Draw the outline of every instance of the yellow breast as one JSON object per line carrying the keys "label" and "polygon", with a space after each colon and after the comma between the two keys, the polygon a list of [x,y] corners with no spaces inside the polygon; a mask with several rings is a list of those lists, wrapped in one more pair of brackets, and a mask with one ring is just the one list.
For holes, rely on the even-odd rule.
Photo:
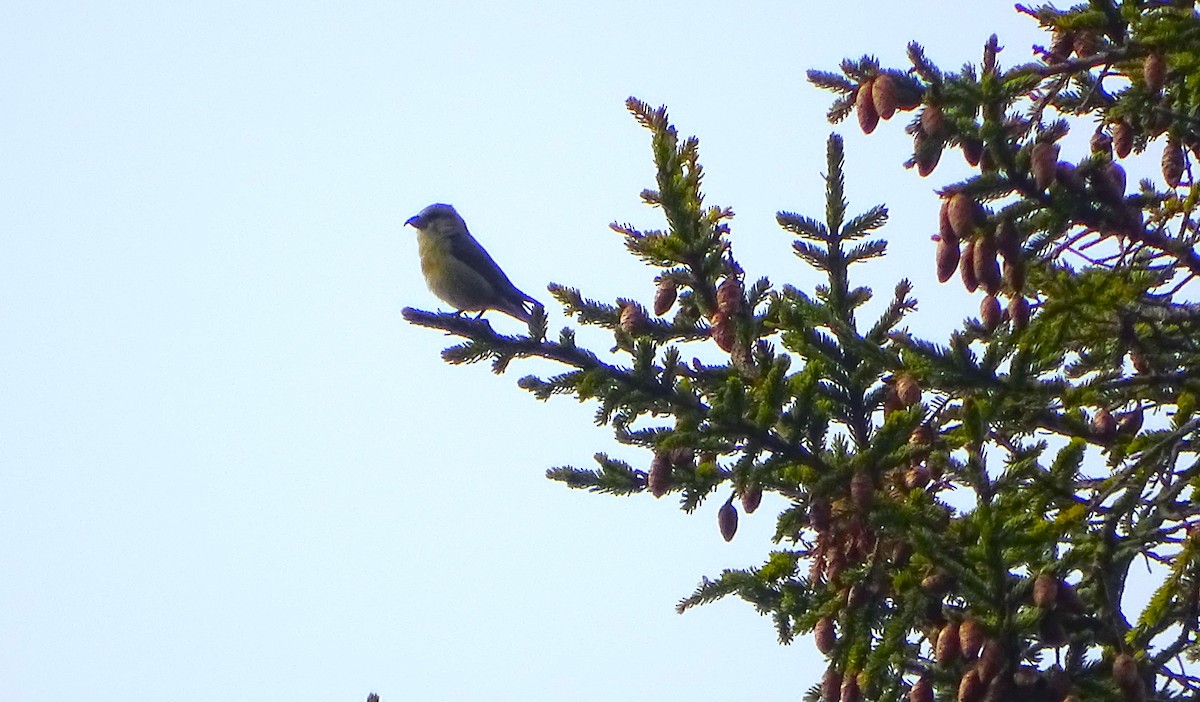
{"label": "yellow breast", "polygon": [[496,304],[494,289],[481,275],[466,264],[454,257],[449,241],[442,237],[432,236],[424,232],[418,232],[418,245],[421,268],[430,291],[459,311],[486,309]]}

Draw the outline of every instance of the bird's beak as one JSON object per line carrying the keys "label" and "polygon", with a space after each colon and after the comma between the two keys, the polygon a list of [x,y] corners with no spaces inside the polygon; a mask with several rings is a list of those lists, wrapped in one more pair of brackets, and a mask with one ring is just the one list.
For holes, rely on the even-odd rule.
{"label": "bird's beak", "polygon": [[405,223],[406,226],[412,226],[418,230],[422,230],[425,224],[425,220],[419,215],[414,216],[409,218]]}

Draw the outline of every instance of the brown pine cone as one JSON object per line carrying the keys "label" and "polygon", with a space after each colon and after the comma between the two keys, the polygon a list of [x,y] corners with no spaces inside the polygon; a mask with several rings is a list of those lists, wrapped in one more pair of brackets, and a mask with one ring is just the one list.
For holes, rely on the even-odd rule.
{"label": "brown pine cone", "polygon": [[969,292],[975,292],[978,288],[978,281],[975,276],[974,259],[974,254],[976,243],[976,239],[971,239],[967,244],[962,254],[963,263],[960,267],[961,278],[965,288]]}
{"label": "brown pine cone", "polygon": [[937,642],[935,650],[935,661],[942,666],[947,666],[957,660],[962,653],[959,627],[958,623],[951,621],[942,627],[937,637]]}
{"label": "brown pine cone", "polygon": [[967,239],[972,237],[981,218],[978,204],[969,196],[961,192],[953,195],[946,203],[947,220],[955,235],[960,239]]}
{"label": "brown pine cone", "polygon": [[1031,152],[1031,159],[1030,168],[1036,187],[1040,190],[1046,190],[1055,180],[1060,147],[1057,143],[1040,142],[1034,145]]}
{"label": "brown pine cone", "polygon": [[897,108],[897,95],[894,80],[888,74],[880,74],[874,78],[871,84],[871,92],[875,110],[879,117],[884,120],[890,119],[894,114]]}
{"label": "brown pine cone", "polygon": [[721,535],[727,542],[731,541],[736,533],[738,522],[738,513],[732,502],[727,502],[718,510],[718,524]]}
{"label": "brown pine cone", "polygon": [[925,134],[933,138],[937,138],[943,135],[945,124],[943,114],[941,109],[938,105],[930,104],[925,107],[920,116],[920,124]]}
{"label": "brown pine cone", "polygon": [[1152,94],[1158,94],[1162,89],[1165,81],[1166,69],[1166,65],[1165,60],[1162,54],[1158,52],[1152,52],[1146,56],[1143,62],[1143,76],[1147,86],[1148,91]]}
{"label": "brown pine cone", "polygon": [[1053,575],[1049,573],[1040,573],[1034,582],[1032,589],[1032,598],[1034,605],[1042,609],[1051,609],[1055,607],[1058,591],[1059,580]]}
{"label": "brown pine cone", "polygon": [[1113,147],[1115,155],[1119,158],[1125,158],[1131,153],[1133,142],[1133,130],[1131,125],[1126,120],[1120,120],[1114,124],[1112,129],[1113,137]]}
{"label": "brown pine cone", "polygon": [[814,630],[814,638],[817,649],[823,654],[829,654],[833,649],[837,642],[834,624],[833,620],[828,617],[823,617],[818,620]]}
{"label": "brown pine cone", "polygon": [[966,672],[961,679],[958,691],[957,702],[980,702],[986,690],[986,688],[978,672],[974,669]]}
{"label": "brown pine cone", "polygon": [[998,246],[994,236],[983,236],[976,240],[973,252],[972,265],[974,269],[975,278],[980,286],[990,295],[994,295],[999,292],[1002,280],[1001,272],[997,260]]}
{"label": "brown pine cone", "polygon": [[668,276],[662,276],[657,280],[656,290],[653,302],[653,308],[655,316],[661,316],[665,314],[670,310],[677,298],[677,285],[674,279]]}
{"label": "brown pine cone", "polygon": [[652,459],[647,477],[647,487],[655,498],[659,498],[667,492],[670,486],[672,463],[669,457],[664,453],[656,453]]}
{"label": "brown pine cone", "polygon": [[869,80],[859,85],[856,96],[855,103],[857,117],[860,127],[864,133],[869,134],[874,131],[879,121],[879,115],[874,105],[872,81]]}
{"label": "brown pine cone", "polygon": [[983,628],[975,618],[968,617],[962,623],[959,628],[960,647],[963,655],[966,659],[971,660],[977,657],[982,647],[985,638]]}
{"label": "brown pine cone", "polygon": [[1009,317],[1015,330],[1023,329],[1028,324],[1030,313],[1030,309],[1028,301],[1022,296],[1017,293],[1010,301],[1008,307]]}
{"label": "brown pine cone", "polygon": [[744,510],[748,514],[755,512],[761,503],[763,492],[762,487],[756,484],[743,491],[740,496],[740,500]]}
{"label": "brown pine cone", "polygon": [[1002,318],[1002,314],[999,302],[995,295],[988,294],[981,302],[980,309],[980,314],[981,322],[986,331],[993,332],[998,326]]}
{"label": "brown pine cone", "polygon": [[1182,147],[1177,139],[1169,137],[1165,144],[1161,162],[1163,176],[1167,185],[1172,188],[1178,187],[1181,181],[1184,170],[1184,157]]}
{"label": "brown pine cone", "polygon": [[646,324],[647,318],[644,311],[641,306],[635,303],[630,302],[622,305],[620,314],[619,325],[622,330],[631,335],[636,335],[643,331]]}

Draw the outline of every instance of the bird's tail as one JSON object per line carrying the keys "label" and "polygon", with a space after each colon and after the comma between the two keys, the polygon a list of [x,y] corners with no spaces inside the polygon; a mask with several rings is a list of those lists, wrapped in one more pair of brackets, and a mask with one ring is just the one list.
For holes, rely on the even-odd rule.
{"label": "bird's tail", "polygon": [[516,290],[518,295],[505,301],[505,306],[499,310],[519,320],[527,323],[532,319],[532,310],[543,308],[543,305],[538,301],[524,293]]}

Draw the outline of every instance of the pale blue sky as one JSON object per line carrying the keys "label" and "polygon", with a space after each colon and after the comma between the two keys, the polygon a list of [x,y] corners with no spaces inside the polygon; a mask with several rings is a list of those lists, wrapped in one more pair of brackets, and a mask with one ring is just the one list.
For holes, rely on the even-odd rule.
{"label": "pale blue sky", "polygon": [[[513,383],[544,366],[518,363],[497,379],[484,367],[449,368],[438,359],[446,338],[401,321],[402,306],[437,307],[420,278],[408,217],[435,200],[453,203],[517,285],[547,302],[546,282],[574,284],[595,298],[649,297],[653,273],[628,256],[606,224],[617,219],[652,229],[662,222],[636,195],[653,182],[647,135],[623,109],[627,95],[668,106],[681,133],[699,135],[709,201],[735,208],[733,246],[751,276],[811,286],[773,217],[780,208],[820,216],[828,96],[805,83],[804,70],[870,52],[900,66],[907,41],[918,38],[946,68],[977,60],[988,33],[999,30],[1009,64],[1027,60],[1036,28],[1007,2],[709,3],[496,4],[492,3],[15,3],[0,13],[0,541],[0,700],[362,700],[373,689],[385,700],[796,700],[824,668],[808,642],[778,647],[770,622],[735,600],[676,616],[672,606],[705,575],[761,561],[773,530],[770,499],[728,545],[717,534],[714,503],[688,518],[667,499],[611,499],[568,490],[542,476],[554,464],[588,465],[600,449],[644,463],[591,424],[592,408],[564,399],[540,405]],[[886,293],[900,274],[913,277],[922,308],[912,327],[939,339],[978,302],[932,278],[933,187],[966,173],[956,154],[925,182],[901,168],[909,142],[896,119],[868,140],[845,123],[853,209],[889,204],[894,255],[861,280]]]}

